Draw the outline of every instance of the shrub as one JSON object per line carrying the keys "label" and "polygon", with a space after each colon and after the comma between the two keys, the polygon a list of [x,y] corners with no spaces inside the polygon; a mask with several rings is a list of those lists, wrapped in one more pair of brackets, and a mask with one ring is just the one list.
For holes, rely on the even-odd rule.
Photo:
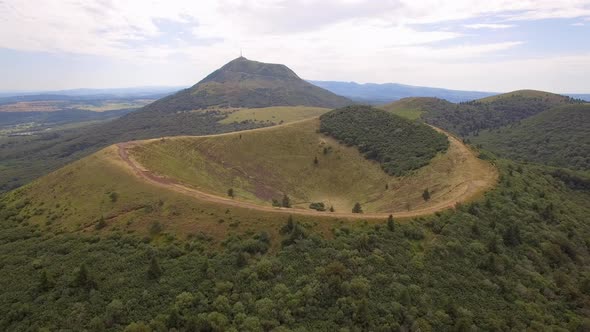
{"label": "shrub", "polygon": [[322,202],[314,202],[309,205],[310,210],[311,209],[313,209],[319,211],[325,211],[326,209],[325,204]]}
{"label": "shrub", "polygon": [[352,210],[352,213],[363,213],[362,207],[361,207],[360,203],[356,202]]}

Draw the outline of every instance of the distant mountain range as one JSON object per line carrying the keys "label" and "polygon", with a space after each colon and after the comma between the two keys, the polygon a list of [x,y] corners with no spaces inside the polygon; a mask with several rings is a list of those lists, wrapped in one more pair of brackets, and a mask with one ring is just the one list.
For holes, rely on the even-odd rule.
{"label": "distant mountain range", "polygon": [[[417,86],[394,83],[366,83],[362,84],[353,82],[308,80],[308,82],[338,95],[346,97],[357,102],[373,104],[383,104],[408,97],[434,97],[444,99],[453,102],[464,102],[499,94],[498,92],[469,91]],[[51,100],[86,100],[100,98],[118,99],[123,98],[141,98],[156,99],[164,97],[187,88],[186,86],[149,86],[145,87],[118,88],[108,89],[77,89],[46,91],[0,91],[0,102],[5,102]],[[579,94],[565,93],[564,95],[584,100],[590,101],[590,94]]]}
{"label": "distant mountain range", "polygon": [[[316,81],[314,80],[309,82],[339,95],[344,96],[359,102],[374,104],[384,104],[404,98],[409,97],[433,97],[447,100],[455,103],[479,99],[499,94],[498,92],[467,91],[438,88],[415,86],[393,83],[382,83],[384,84],[368,83],[361,84],[354,82],[326,81]],[[564,95],[585,100],[590,102],[590,94],[564,94]]]}
{"label": "distant mountain range", "polygon": [[48,91],[36,90],[24,91],[20,90],[10,91],[0,91],[0,99],[13,98],[20,98],[20,101],[51,100],[60,99],[77,100],[94,99],[98,98],[102,99],[107,98],[115,99],[124,98],[147,98],[151,99],[160,98],[185,88],[184,86],[149,86],[147,87],[113,88],[103,89],[90,89],[86,88],[62,90],[56,90]]}

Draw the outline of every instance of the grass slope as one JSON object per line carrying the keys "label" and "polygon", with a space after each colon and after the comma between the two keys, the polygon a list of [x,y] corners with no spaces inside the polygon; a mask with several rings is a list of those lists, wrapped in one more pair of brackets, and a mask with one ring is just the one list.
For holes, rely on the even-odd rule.
{"label": "grass slope", "polygon": [[169,116],[165,114],[148,114],[141,112],[129,114],[114,121],[77,128],[53,131],[32,136],[0,138],[0,165],[5,169],[0,171],[0,191],[10,190],[69,163],[97,151],[101,148],[117,142],[157,137],[164,135],[197,134],[209,134],[254,128],[264,126],[264,124],[250,122],[223,124],[218,122],[226,117],[222,112],[213,110],[201,112],[184,112]]}
{"label": "grass slope", "polygon": [[443,110],[456,104],[454,104],[443,99],[426,97],[409,97],[378,107],[380,108],[397,115],[413,120],[420,118],[423,113],[430,110],[430,111]]}
{"label": "grass slope", "polygon": [[194,86],[159,100],[146,107],[145,111],[170,112],[183,111],[213,107],[236,107],[257,108],[273,106],[307,106],[332,108],[344,106],[353,103],[348,98],[342,97],[305,81],[298,77],[291,69],[281,64],[271,64],[254,61],[241,57],[231,61],[205,78]]}
{"label": "grass slope", "polygon": [[478,136],[471,136],[469,140],[501,155],[513,159],[542,163],[554,166],[567,167],[582,170],[590,170],[590,104],[584,104],[560,107],[548,110],[523,120],[517,123],[494,130],[480,132]]}
{"label": "grass slope", "polygon": [[[279,222],[273,214],[206,203],[175,192],[159,188],[138,179],[119,157],[115,146],[111,146],[57,170],[27,185],[3,195],[0,206],[6,211],[21,211],[14,216],[11,212],[1,215],[4,220],[26,221],[48,231],[85,233],[108,232],[134,233],[144,236],[151,235],[155,223],[161,230],[156,235],[184,238],[198,235],[209,239],[218,246],[218,241],[230,233],[240,234],[255,231],[278,232],[273,229]],[[332,221],[317,227],[317,232],[327,234]],[[101,219],[105,221],[104,228],[96,229],[97,225]],[[302,220],[312,220],[303,216]]]}
{"label": "grass slope", "polygon": [[227,117],[220,121],[219,122],[223,124],[238,123],[248,121],[263,123],[269,123],[278,124],[302,120],[318,116],[330,110],[329,109],[317,107],[295,106],[273,106],[275,107],[255,108],[245,108],[229,111]]}
{"label": "grass slope", "polygon": [[[295,208],[307,208],[311,202],[324,202],[327,207],[334,206],[336,212],[350,212],[355,202],[360,202],[366,212],[388,212],[429,207],[446,200],[468,182],[494,173],[486,162],[465,156],[457,144],[450,147],[448,152],[435,157],[429,165],[418,170],[412,176],[396,177],[387,175],[378,163],[368,160],[354,147],[348,147],[329,137],[319,134],[320,122],[317,118],[285,125],[238,133],[200,137],[182,137],[153,140],[132,148],[132,156],[145,168],[206,192],[226,197],[229,188],[233,188],[237,199],[270,206],[272,198],[281,200],[283,194],[288,194]],[[433,196],[426,203],[421,194],[427,187]]]}
{"label": "grass slope", "polygon": [[[296,74],[284,65],[268,64],[240,58],[232,61],[210,75],[194,86],[158,100],[136,111],[108,123],[65,132],[54,133],[29,139],[12,140],[10,145],[0,145],[0,164],[10,172],[3,172],[0,167],[0,191],[9,190],[39,176],[79,158],[90,154],[113,143],[131,140],[177,135],[203,135],[255,128],[269,123],[249,122],[244,123],[218,123],[225,118],[225,110],[218,109],[270,107],[277,106],[339,107],[353,102],[300,79]],[[14,167],[26,167],[29,171],[21,172]]]}
{"label": "grass slope", "polygon": [[502,94],[487,97],[476,100],[482,103],[489,103],[496,102],[504,100],[508,100],[516,98],[519,99],[539,99],[552,104],[560,104],[569,102],[572,98],[565,96],[544,91],[534,90],[528,90],[518,90]]}

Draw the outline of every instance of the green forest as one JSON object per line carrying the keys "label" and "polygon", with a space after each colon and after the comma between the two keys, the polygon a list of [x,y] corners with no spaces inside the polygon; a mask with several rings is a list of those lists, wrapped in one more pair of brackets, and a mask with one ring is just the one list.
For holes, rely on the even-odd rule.
{"label": "green forest", "polygon": [[323,114],[320,118],[320,132],[333,137],[347,145],[356,147],[369,159],[379,161],[384,171],[391,175],[398,176],[404,175],[411,171],[427,165],[432,158],[438,153],[446,150],[449,144],[446,136],[421,123],[411,121],[385,111],[366,106],[349,106]]}
{"label": "green forest", "polygon": [[[264,233],[229,235],[220,244],[198,234],[182,239],[154,231],[151,236],[142,237],[114,232],[107,235],[70,233],[44,230],[41,226],[30,224],[17,208],[6,208],[10,195],[5,196],[0,204],[0,288],[0,329],[7,331],[53,330],[92,331],[166,331],[173,328],[179,331],[366,331],[417,330],[424,331],[524,330],[587,331],[590,327],[590,223],[590,179],[579,173],[494,159],[501,173],[500,184],[479,201],[428,217],[372,223],[360,221],[353,227],[334,227],[331,238],[322,238],[314,234],[314,226],[286,216],[278,239]],[[271,243],[280,243],[273,251]]]}
{"label": "green forest", "polygon": [[504,95],[488,100],[478,100],[456,104],[450,103],[443,100],[428,103],[428,107],[424,107],[421,117],[426,122],[454,133],[461,136],[476,135],[479,131],[487,129],[495,129],[521,120],[557,106],[584,103],[580,100],[547,93],[546,97],[526,95],[526,92]]}
{"label": "green forest", "polygon": [[485,148],[511,159],[530,161],[554,166],[571,168],[579,170],[590,170],[590,103],[580,105],[569,105],[547,110],[536,115],[513,124],[493,130],[482,131],[476,136],[471,136],[467,139],[474,144],[480,144]]}

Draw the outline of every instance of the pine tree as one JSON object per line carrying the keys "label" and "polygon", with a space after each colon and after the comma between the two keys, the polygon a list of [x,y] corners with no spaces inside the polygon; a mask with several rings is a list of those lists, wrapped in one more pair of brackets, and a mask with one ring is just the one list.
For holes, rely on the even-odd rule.
{"label": "pine tree", "polygon": [[227,192],[227,195],[232,198],[234,197],[234,192],[233,188],[229,188]]}
{"label": "pine tree", "polygon": [[363,213],[362,208],[360,204],[360,203],[356,202],[352,210],[352,213]]}
{"label": "pine tree", "polygon": [[329,211],[332,212],[336,211],[335,210],[333,206],[330,206],[330,207]]}
{"label": "pine tree", "polygon": [[150,227],[150,234],[154,236],[160,233],[161,233],[162,229],[162,225],[157,221],[154,221]]}
{"label": "pine tree", "polygon": [[426,188],[423,193],[422,196],[424,200],[424,201],[428,201],[430,198],[431,197],[428,188]]}
{"label": "pine tree", "polygon": [[393,232],[395,229],[395,223],[393,217],[394,216],[390,214],[387,221],[387,227],[389,231]]}
{"label": "pine tree", "polygon": [[95,226],[95,229],[97,230],[104,229],[102,228],[106,227],[106,222],[103,216],[102,215]]}
{"label": "pine tree", "polygon": [[508,227],[505,231],[503,235],[503,238],[505,245],[510,246],[516,246],[520,244],[521,243],[520,230],[518,226],[513,224]]}
{"label": "pine tree", "polygon": [[280,233],[283,234],[290,234],[293,230],[295,226],[295,223],[293,218],[290,214],[287,221],[287,223],[281,228]]}
{"label": "pine tree", "polygon": [[291,204],[290,199],[285,193],[282,200],[282,207],[289,208],[291,207]]}
{"label": "pine tree", "polygon": [[88,289],[95,288],[95,284],[93,280],[92,280],[88,271],[84,263],[83,263],[77,271],[73,282],[73,286],[78,287],[84,288]]}
{"label": "pine tree", "polygon": [[147,273],[149,279],[157,280],[162,275],[162,271],[160,267],[156,257],[154,255],[151,259],[149,267]]}
{"label": "pine tree", "polygon": [[48,290],[52,288],[54,286],[53,282],[50,281],[47,273],[44,269],[41,273],[39,281],[38,289],[43,292]]}

